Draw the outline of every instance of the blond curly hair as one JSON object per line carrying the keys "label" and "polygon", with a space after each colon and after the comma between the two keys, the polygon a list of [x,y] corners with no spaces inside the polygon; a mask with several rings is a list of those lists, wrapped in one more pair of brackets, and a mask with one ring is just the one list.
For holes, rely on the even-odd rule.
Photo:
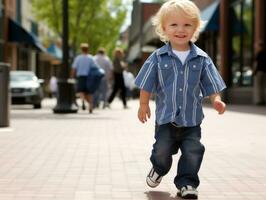
{"label": "blond curly hair", "polygon": [[170,41],[169,40],[168,38],[165,34],[163,28],[163,23],[165,18],[168,14],[170,11],[180,12],[180,11],[185,14],[185,16],[193,20],[196,24],[196,29],[191,40],[193,42],[194,42],[198,39],[200,31],[200,29],[202,26],[204,22],[200,19],[200,11],[198,7],[192,1],[188,0],[168,0],[168,1],[164,3],[156,14],[152,19],[152,23],[155,27],[155,31],[158,36],[159,36],[161,41],[166,42]]}

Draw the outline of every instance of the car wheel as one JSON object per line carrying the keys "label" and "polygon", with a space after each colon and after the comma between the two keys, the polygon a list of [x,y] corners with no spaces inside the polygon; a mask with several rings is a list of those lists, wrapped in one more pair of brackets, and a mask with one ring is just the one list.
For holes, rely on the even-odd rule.
{"label": "car wheel", "polygon": [[41,104],[40,103],[38,104],[34,104],[34,109],[40,109],[41,108]]}

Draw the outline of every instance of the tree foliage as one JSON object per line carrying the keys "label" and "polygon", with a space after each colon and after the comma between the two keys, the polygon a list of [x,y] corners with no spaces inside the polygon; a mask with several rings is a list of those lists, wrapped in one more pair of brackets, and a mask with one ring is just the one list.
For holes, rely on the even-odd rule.
{"label": "tree foliage", "polygon": [[[104,47],[110,51],[114,48],[119,35],[120,28],[124,21],[126,14],[126,9],[125,5],[122,5],[122,0],[68,0],[69,4],[69,44],[75,54],[78,49],[80,43],[85,42],[89,42],[91,51],[94,54],[98,47]],[[62,0],[32,0],[33,11],[36,16],[38,20],[43,21],[55,32],[62,37]]]}

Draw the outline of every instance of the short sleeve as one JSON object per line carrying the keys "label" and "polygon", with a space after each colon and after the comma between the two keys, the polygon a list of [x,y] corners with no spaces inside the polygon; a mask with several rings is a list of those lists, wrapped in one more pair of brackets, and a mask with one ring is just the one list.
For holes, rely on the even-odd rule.
{"label": "short sleeve", "polygon": [[226,88],[226,86],[223,80],[215,66],[211,59],[209,57],[205,59],[204,65],[201,76],[200,85],[201,90],[204,97],[212,95],[220,92]]}
{"label": "short sleeve", "polygon": [[75,69],[77,68],[79,60],[79,59],[78,55],[77,58],[76,56],[72,64],[72,68]]}
{"label": "short sleeve", "polygon": [[141,69],[136,77],[135,81],[135,85],[139,88],[151,93],[153,90],[157,82],[157,62],[156,55],[154,52],[145,62],[141,68]]}

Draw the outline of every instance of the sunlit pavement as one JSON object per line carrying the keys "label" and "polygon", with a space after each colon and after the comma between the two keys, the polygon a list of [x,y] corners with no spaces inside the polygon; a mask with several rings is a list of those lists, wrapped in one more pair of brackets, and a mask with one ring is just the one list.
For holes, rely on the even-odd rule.
{"label": "sunlit pavement", "polygon": [[[176,169],[177,154],[174,158],[174,163],[170,171],[163,179],[161,184],[155,190],[148,187],[145,182],[146,175],[151,167],[149,158],[153,142],[154,116],[144,125],[138,122],[136,115],[138,106],[138,101],[129,101],[129,109],[123,109],[122,103],[116,99],[109,109],[98,109],[92,114],[81,110],[76,114],[53,114],[52,109],[55,104],[55,100],[45,100],[43,109],[35,110],[28,106],[11,106],[11,127],[0,130],[0,200],[9,200],[13,199],[26,200],[48,200],[52,199],[71,200],[114,200],[171,200],[178,199],[173,181]],[[199,189],[199,199],[204,200],[226,199],[235,200],[255,200],[266,199],[266,107],[242,106],[229,106],[225,115],[221,116],[207,106],[205,110],[205,119],[202,126],[202,141],[205,145],[206,151],[200,173],[201,183]],[[155,105],[150,103],[153,110]]]}

